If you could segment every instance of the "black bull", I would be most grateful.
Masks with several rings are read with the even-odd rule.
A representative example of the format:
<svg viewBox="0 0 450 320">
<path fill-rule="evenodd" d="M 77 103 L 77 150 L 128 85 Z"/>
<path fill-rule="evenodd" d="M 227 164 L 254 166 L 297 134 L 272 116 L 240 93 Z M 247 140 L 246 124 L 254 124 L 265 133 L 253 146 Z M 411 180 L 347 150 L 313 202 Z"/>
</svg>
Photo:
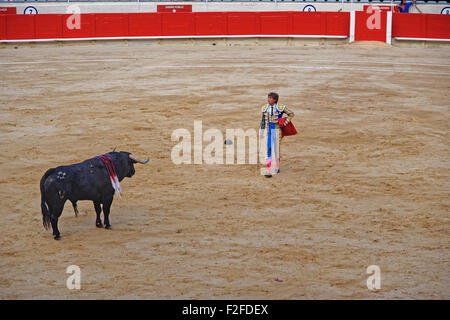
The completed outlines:
<svg viewBox="0 0 450 320">
<path fill-rule="evenodd" d="M 96 222 L 96 227 L 103 227 L 100 215 L 103 208 L 105 228 L 110 229 L 109 214 L 115 191 L 113 187 L 107 170 L 103 162 L 99 159 L 95 158 L 91 158 L 80 163 L 66 166 L 61 166 L 47 170 L 40 182 L 41 200 L 41 206 L 43 218 L 43 225 L 48 230 L 51 224 L 53 231 L 53 235 L 56 240 L 60 240 L 60 233 L 57 226 L 58 220 L 63 210 L 65 202 L 71 200 L 76 216 L 78 212 L 76 202 L 79 200 L 89 200 L 93 201 L 97 217 Z M 119 181 L 121 181 L 126 177 L 131 177 L 135 174 L 134 163 L 147 163 L 148 159 L 144 161 L 127 152 L 113 152 L 106 154 L 112 159 Z"/>
</svg>

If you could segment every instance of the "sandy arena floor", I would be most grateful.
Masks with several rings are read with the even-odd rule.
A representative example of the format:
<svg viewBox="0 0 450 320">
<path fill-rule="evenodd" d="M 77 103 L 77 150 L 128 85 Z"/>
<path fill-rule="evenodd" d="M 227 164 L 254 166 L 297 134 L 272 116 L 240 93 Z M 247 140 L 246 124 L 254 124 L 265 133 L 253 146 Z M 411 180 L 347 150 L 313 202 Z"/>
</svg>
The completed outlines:
<svg viewBox="0 0 450 320">
<path fill-rule="evenodd" d="M 0 173 L 0 299 L 137 299 L 318 299 L 371 299 L 450 298 L 450 154 L 449 149 L 450 49 L 346 45 L 334 47 L 244 46 L 133 46 L 98 45 L 84 46 L 0 49 Z M 286 138 L 282 146 L 282 172 L 269 180 L 260 175 L 258 165 L 178 165 L 171 162 L 172 130 L 184 127 L 193 133 L 193 120 L 203 120 L 203 129 L 259 128 L 260 108 L 270 91 L 279 91 L 281 101 L 295 112 L 294 122 L 301 134 Z M 93 202 L 79 202 L 80 215 L 76 218 L 68 202 L 60 219 L 61 241 L 55 241 L 41 223 L 39 180 L 47 168 L 78 162 L 109 151 L 114 147 L 152 159 L 148 165 L 136 165 L 136 176 L 123 181 L 124 196 L 114 199 L 111 214 L 112 230 L 96 229 Z M 381 289 L 375 293 L 368 290 L 366 267 L 377 264 L 381 271 Z M 81 291 L 66 289 L 67 266 L 81 266 Z"/>
</svg>

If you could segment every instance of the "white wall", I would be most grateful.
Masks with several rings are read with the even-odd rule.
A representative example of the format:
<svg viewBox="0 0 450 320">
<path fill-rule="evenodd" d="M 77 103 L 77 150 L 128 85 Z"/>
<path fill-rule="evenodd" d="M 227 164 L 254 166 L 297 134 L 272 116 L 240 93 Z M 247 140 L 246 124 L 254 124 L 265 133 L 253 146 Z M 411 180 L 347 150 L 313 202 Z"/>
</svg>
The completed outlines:
<svg viewBox="0 0 450 320">
<path fill-rule="evenodd" d="M 75 5 L 79 7 L 82 13 L 109 13 L 132 12 L 156 12 L 158 4 L 174 5 L 191 4 L 194 12 L 221 11 L 302 11 L 306 5 L 313 5 L 317 11 L 336 11 L 343 9 L 342 11 L 362 10 L 364 5 L 369 3 L 317 3 L 313 2 L 305 3 L 267 2 L 206 2 L 202 3 L 196 2 L 134 2 L 117 3 L 105 2 L 88 3 L 86 2 L 72 2 L 64 3 L 38 3 L 34 2 L 22 3 L 0 3 L 0 7 L 17 7 L 17 14 L 23 14 L 25 9 L 30 6 L 35 7 L 39 13 L 50 13 L 54 14 L 59 13 L 67 13 L 67 10 L 70 5 Z M 439 14 L 444 7 L 450 7 L 450 4 L 419 4 L 418 6 L 422 13 L 432 13 Z M 410 13 L 418 13 L 417 8 L 411 7 Z"/>
</svg>

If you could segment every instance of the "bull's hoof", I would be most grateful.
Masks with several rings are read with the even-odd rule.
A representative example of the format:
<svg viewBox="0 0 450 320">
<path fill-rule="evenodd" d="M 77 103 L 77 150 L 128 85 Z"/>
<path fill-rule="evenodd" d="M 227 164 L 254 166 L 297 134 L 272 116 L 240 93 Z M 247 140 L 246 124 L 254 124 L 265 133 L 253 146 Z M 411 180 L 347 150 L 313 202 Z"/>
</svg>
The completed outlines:
<svg viewBox="0 0 450 320">
<path fill-rule="evenodd" d="M 96 227 L 99 228 L 103 228 L 103 226 L 102 222 L 96 222 Z"/>
<path fill-rule="evenodd" d="M 56 240 L 60 240 L 61 238 L 61 236 L 59 235 L 55 235 L 54 238 Z"/>
<path fill-rule="evenodd" d="M 107 225 L 106 224 L 105 229 L 109 229 L 107 230 L 111 229 L 111 225 Z"/>
</svg>

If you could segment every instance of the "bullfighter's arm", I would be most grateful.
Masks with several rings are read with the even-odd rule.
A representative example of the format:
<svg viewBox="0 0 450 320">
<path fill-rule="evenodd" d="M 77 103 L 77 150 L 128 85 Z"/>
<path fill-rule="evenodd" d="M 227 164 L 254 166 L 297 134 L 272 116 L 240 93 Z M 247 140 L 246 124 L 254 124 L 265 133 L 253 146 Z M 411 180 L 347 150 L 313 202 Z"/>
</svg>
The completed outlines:
<svg viewBox="0 0 450 320">
<path fill-rule="evenodd" d="M 289 123 L 295 115 L 294 112 L 293 112 L 286 106 L 284 106 L 283 111 L 287 116 L 286 118 L 287 118 L 285 122 L 285 124 Z"/>
</svg>

